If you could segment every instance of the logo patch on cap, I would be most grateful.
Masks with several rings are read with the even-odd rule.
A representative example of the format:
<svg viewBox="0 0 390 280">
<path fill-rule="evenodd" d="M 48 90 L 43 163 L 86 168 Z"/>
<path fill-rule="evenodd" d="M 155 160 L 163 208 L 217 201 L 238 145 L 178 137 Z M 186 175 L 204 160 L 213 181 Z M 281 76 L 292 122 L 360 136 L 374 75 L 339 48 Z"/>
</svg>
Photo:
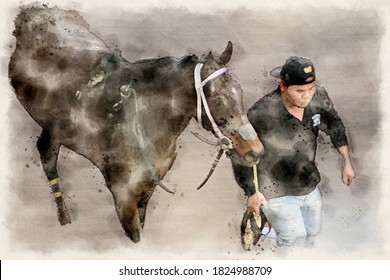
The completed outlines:
<svg viewBox="0 0 390 280">
<path fill-rule="evenodd" d="M 311 73 L 313 71 L 312 66 L 308 66 L 308 67 L 303 68 L 303 70 L 307 75 L 307 73 Z"/>
</svg>

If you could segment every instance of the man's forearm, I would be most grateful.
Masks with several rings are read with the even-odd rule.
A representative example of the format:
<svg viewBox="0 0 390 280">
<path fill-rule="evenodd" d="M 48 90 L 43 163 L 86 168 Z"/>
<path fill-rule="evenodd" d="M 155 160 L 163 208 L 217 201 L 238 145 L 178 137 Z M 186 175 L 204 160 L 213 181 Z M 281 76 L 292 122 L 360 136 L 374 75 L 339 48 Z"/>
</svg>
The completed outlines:
<svg viewBox="0 0 390 280">
<path fill-rule="evenodd" d="M 349 164 L 347 165 L 351 165 L 350 155 L 349 153 L 349 149 L 348 145 L 344 145 L 337 148 L 338 152 L 342 155 L 344 163 L 344 165 Z"/>
<path fill-rule="evenodd" d="M 349 186 L 353 183 L 352 182 L 356 175 L 351 163 L 349 152 L 349 149 L 347 145 L 346 145 L 339 147 L 338 150 L 342 155 L 343 159 L 343 166 L 342 177 L 343 183 Z"/>
</svg>

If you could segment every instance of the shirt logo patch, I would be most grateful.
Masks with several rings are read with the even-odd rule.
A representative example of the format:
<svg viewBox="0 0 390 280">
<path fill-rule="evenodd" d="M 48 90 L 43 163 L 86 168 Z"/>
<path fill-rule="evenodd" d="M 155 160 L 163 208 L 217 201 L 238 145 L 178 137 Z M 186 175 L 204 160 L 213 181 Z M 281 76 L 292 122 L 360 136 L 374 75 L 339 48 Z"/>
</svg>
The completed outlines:
<svg viewBox="0 0 390 280">
<path fill-rule="evenodd" d="M 313 126 L 314 127 L 316 127 L 320 125 L 321 123 L 321 115 L 319 114 L 315 114 L 312 116 Z"/>
</svg>

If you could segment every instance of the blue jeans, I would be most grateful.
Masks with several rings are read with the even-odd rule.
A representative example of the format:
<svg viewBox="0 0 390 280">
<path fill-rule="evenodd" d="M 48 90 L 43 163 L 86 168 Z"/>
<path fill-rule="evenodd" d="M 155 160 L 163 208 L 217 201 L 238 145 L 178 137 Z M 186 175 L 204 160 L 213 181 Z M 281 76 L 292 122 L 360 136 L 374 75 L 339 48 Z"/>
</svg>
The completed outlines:
<svg viewBox="0 0 390 280">
<path fill-rule="evenodd" d="M 294 244 L 298 238 L 306 237 L 318 234 L 321 230 L 322 212 L 322 196 L 317 186 L 316 189 L 307 195 L 301 196 L 284 196 L 268 200 L 268 205 L 267 209 L 263 208 L 262 209 L 272 227 L 275 231 L 277 244 L 281 246 L 285 245 L 290 246 Z"/>
</svg>

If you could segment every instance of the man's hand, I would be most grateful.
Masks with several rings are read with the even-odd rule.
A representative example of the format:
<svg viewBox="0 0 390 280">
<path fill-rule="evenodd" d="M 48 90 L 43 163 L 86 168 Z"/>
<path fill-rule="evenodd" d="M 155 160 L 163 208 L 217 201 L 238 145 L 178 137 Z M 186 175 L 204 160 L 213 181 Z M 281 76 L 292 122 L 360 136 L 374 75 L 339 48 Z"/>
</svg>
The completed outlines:
<svg viewBox="0 0 390 280">
<path fill-rule="evenodd" d="M 268 205 L 268 203 L 264 196 L 260 192 L 256 192 L 256 193 L 249 197 L 247 203 L 247 209 L 258 214 L 260 214 L 260 206 L 264 206 L 266 209 Z"/>
<path fill-rule="evenodd" d="M 345 163 L 347 164 L 344 164 L 342 172 L 342 180 L 345 185 L 349 186 L 353 183 L 352 182 L 356 175 L 354 170 L 351 164 L 349 163 Z"/>
<path fill-rule="evenodd" d="M 341 180 L 342 178 L 344 184 L 348 186 L 350 186 L 352 183 L 353 177 L 354 179 L 356 175 L 354 170 L 353 169 L 350 157 L 349 156 L 349 150 L 348 145 L 345 145 L 338 148 L 337 149 L 339 152 L 343 157 L 343 170 L 341 173 Z"/>
<path fill-rule="evenodd" d="M 352 182 L 356 175 L 354 170 L 352 166 L 349 154 L 349 150 L 348 145 L 345 145 L 338 148 L 339 153 L 342 155 L 343 159 L 343 165 L 342 176 L 342 180 L 345 185 L 349 186 L 353 183 Z"/>
</svg>

